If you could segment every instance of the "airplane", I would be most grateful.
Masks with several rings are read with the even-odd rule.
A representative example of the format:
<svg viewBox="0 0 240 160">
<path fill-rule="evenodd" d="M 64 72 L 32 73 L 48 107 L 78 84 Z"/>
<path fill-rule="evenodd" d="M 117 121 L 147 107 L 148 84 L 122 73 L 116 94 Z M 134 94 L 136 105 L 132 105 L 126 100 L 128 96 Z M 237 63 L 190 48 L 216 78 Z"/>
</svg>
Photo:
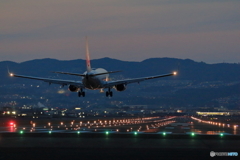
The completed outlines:
<svg viewBox="0 0 240 160">
<path fill-rule="evenodd" d="M 171 73 L 160 75 L 156 75 L 152 76 L 144 77 L 129 79 L 110 81 L 109 78 L 109 74 L 114 73 L 121 72 L 119 71 L 108 71 L 102 68 L 96 68 L 98 69 L 91 68 L 90 57 L 87 36 L 86 39 L 86 70 L 83 74 L 75 73 L 64 72 L 56 71 L 52 73 L 64 74 L 83 77 L 81 81 L 66 80 L 60 79 L 53 79 L 49 78 L 37 77 L 22 75 L 11 73 L 9 71 L 9 75 L 12 77 L 26 78 L 29 79 L 40 80 L 46 82 L 50 84 L 59 84 L 63 86 L 68 86 L 68 90 L 72 92 L 78 92 L 78 97 L 85 97 L 85 93 L 84 89 L 95 90 L 96 90 L 100 89 L 102 93 L 104 89 L 108 89 L 106 92 L 106 97 L 112 97 L 114 93 L 110 90 L 113 88 L 117 91 L 123 91 L 125 90 L 127 85 L 131 83 L 138 83 L 147 80 L 164 77 L 177 75 L 177 72 L 175 71 Z"/>
</svg>

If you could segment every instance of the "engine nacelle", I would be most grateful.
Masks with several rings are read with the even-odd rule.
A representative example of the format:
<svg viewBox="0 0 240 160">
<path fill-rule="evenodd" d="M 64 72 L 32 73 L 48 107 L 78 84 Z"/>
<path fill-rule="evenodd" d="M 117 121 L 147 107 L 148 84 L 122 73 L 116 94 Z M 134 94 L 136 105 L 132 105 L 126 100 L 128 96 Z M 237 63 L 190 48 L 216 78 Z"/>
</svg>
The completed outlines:
<svg viewBox="0 0 240 160">
<path fill-rule="evenodd" d="M 123 84 L 118 84 L 120 85 L 115 85 L 115 89 L 118 91 L 124 91 L 126 88 L 127 87 Z"/>
<path fill-rule="evenodd" d="M 74 92 L 80 91 L 78 90 L 81 89 L 73 85 L 69 85 L 69 89 L 68 87 L 69 91 Z"/>
</svg>

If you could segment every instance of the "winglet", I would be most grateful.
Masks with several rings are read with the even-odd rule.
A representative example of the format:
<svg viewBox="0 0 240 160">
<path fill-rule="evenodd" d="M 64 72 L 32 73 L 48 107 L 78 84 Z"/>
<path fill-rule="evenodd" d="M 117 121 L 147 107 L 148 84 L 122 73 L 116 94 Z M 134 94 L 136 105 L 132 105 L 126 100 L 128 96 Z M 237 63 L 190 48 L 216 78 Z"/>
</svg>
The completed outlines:
<svg viewBox="0 0 240 160">
<path fill-rule="evenodd" d="M 174 72 L 174 75 L 177 75 L 179 72 L 180 61 L 178 64 L 177 71 Z"/>
<path fill-rule="evenodd" d="M 90 58 L 88 44 L 88 39 L 86 36 L 86 64 L 87 72 L 91 72 L 92 68 L 91 70 Z"/>
<path fill-rule="evenodd" d="M 7 69 L 9 76 L 13 77 L 15 75 L 9 71 L 9 67 L 7 65 Z"/>
<path fill-rule="evenodd" d="M 7 65 L 7 69 L 9 75 L 10 74 L 9 67 Z"/>
</svg>

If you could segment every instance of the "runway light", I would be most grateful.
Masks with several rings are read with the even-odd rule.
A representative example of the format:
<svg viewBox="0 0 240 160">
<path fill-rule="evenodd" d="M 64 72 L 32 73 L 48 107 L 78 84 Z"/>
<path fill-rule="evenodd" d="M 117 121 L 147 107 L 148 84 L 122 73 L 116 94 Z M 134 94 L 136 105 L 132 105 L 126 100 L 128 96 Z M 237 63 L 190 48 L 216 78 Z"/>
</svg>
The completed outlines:
<svg viewBox="0 0 240 160">
<path fill-rule="evenodd" d="M 51 131 L 49 131 L 49 134 L 51 134 Z"/>
<path fill-rule="evenodd" d="M 23 134 L 23 131 L 21 129 L 20 134 Z"/>
<path fill-rule="evenodd" d="M 164 137 L 166 134 L 166 132 L 163 132 Z"/>
<path fill-rule="evenodd" d="M 105 132 L 107 136 L 109 133 L 108 131 Z"/>
<path fill-rule="evenodd" d="M 134 132 L 134 135 L 137 135 L 137 132 Z"/>
<path fill-rule="evenodd" d="M 223 133 L 220 133 L 221 138 L 223 135 Z"/>
<path fill-rule="evenodd" d="M 80 134 L 80 131 L 76 132 L 79 134 Z"/>
<path fill-rule="evenodd" d="M 191 135 L 194 136 L 196 134 L 192 132 Z"/>
</svg>

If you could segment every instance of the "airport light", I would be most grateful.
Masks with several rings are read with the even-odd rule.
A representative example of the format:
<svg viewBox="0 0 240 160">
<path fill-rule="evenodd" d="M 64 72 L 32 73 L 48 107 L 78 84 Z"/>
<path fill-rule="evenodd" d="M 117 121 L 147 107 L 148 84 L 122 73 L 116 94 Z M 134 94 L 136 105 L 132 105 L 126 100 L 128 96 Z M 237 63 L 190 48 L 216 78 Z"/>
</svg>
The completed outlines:
<svg viewBox="0 0 240 160">
<path fill-rule="evenodd" d="M 166 134 L 166 132 L 163 132 L 164 137 Z"/>
<path fill-rule="evenodd" d="M 80 134 L 80 131 L 78 131 L 77 134 Z"/>
<path fill-rule="evenodd" d="M 14 122 L 10 122 L 9 124 L 10 126 L 14 126 Z"/>
<path fill-rule="evenodd" d="M 221 138 L 223 135 L 223 133 L 220 133 Z"/>
<path fill-rule="evenodd" d="M 51 131 L 49 131 L 49 134 L 51 134 Z"/>
<path fill-rule="evenodd" d="M 137 132 L 134 132 L 134 135 L 137 135 Z"/>
<path fill-rule="evenodd" d="M 23 134 L 23 131 L 21 129 L 20 134 Z"/>
<path fill-rule="evenodd" d="M 109 133 L 108 131 L 105 132 L 107 136 Z"/>
<path fill-rule="evenodd" d="M 191 135 L 194 136 L 195 134 L 196 133 L 192 132 Z"/>
</svg>

